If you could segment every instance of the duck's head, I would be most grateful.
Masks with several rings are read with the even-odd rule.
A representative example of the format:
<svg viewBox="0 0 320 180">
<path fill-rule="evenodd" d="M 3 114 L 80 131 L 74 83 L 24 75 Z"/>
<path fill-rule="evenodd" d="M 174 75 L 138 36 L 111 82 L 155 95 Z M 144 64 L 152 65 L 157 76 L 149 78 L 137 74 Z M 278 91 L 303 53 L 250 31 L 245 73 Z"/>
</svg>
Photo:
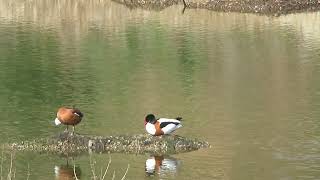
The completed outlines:
<svg viewBox="0 0 320 180">
<path fill-rule="evenodd" d="M 148 114 L 145 118 L 145 122 L 148 123 L 155 124 L 156 123 L 156 119 L 154 115 L 152 114 Z"/>
</svg>

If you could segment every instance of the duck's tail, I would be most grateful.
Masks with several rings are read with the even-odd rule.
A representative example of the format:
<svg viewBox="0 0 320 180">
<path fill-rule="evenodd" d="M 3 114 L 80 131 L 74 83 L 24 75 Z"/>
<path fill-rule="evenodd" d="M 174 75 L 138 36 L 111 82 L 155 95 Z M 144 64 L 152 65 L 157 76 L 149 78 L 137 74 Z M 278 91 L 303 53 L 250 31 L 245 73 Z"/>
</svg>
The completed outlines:
<svg viewBox="0 0 320 180">
<path fill-rule="evenodd" d="M 57 118 L 56 117 L 54 121 L 55 125 L 60 125 L 61 123 L 59 119 Z"/>
<path fill-rule="evenodd" d="M 183 118 L 181 117 L 177 117 L 174 119 L 181 121 L 182 121 Z"/>
</svg>

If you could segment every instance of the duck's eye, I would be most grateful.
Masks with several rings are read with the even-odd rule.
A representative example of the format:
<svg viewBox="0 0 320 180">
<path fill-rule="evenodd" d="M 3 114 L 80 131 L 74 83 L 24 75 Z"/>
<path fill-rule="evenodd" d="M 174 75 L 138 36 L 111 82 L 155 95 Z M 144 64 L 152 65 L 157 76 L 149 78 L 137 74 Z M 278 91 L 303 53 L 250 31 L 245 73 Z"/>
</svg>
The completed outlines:
<svg viewBox="0 0 320 180">
<path fill-rule="evenodd" d="M 77 116 L 81 116 L 79 114 L 75 112 L 74 114 Z"/>
</svg>

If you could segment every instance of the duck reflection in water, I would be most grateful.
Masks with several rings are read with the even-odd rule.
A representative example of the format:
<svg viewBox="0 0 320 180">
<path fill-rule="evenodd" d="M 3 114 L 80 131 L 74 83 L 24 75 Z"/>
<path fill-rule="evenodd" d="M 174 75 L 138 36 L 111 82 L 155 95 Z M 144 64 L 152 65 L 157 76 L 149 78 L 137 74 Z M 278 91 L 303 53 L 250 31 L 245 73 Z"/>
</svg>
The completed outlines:
<svg viewBox="0 0 320 180">
<path fill-rule="evenodd" d="M 146 173 L 148 176 L 152 176 L 157 174 L 161 176 L 163 175 L 170 174 L 175 174 L 179 165 L 180 164 L 178 160 L 175 159 L 170 157 L 160 156 L 152 156 L 146 160 Z"/>
<path fill-rule="evenodd" d="M 73 165 L 69 165 L 68 160 L 67 163 L 68 164 L 57 166 L 54 167 L 55 177 L 56 180 L 73 180 L 77 178 L 80 179 L 81 173 L 80 167 L 76 165 L 74 169 Z M 74 170 L 75 168 L 75 172 L 74 174 Z M 76 177 L 75 175 L 76 173 Z"/>
</svg>

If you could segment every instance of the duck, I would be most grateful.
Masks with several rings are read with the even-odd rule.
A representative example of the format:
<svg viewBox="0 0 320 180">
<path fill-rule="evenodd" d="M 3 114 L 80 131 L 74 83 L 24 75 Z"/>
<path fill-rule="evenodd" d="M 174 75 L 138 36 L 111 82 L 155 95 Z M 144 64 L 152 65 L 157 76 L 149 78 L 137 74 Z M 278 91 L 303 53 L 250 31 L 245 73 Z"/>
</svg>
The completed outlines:
<svg viewBox="0 0 320 180">
<path fill-rule="evenodd" d="M 177 129 L 182 127 L 181 121 L 182 119 L 182 117 L 178 117 L 174 119 L 162 118 L 156 119 L 156 118 L 154 114 L 148 114 L 145 118 L 144 122 L 145 128 L 146 131 L 150 134 L 156 136 L 166 135 L 170 134 L 176 130 Z"/>
<path fill-rule="evenodd" d="M 72 135 L 75 131 L 75 126 L 80 123 L 84 115 L 79 109 L 72 107 L 74 108 L 64 107 L 60 107 L 57 112 L 56 118 L 55 118 L 54 122 L 56 126 L 60 125 L 61 124 L 67 125 L 66 131 L 68 132 L 68 126 L 70 125 L 74 126 L 73 127 Z"/>
</svg>

